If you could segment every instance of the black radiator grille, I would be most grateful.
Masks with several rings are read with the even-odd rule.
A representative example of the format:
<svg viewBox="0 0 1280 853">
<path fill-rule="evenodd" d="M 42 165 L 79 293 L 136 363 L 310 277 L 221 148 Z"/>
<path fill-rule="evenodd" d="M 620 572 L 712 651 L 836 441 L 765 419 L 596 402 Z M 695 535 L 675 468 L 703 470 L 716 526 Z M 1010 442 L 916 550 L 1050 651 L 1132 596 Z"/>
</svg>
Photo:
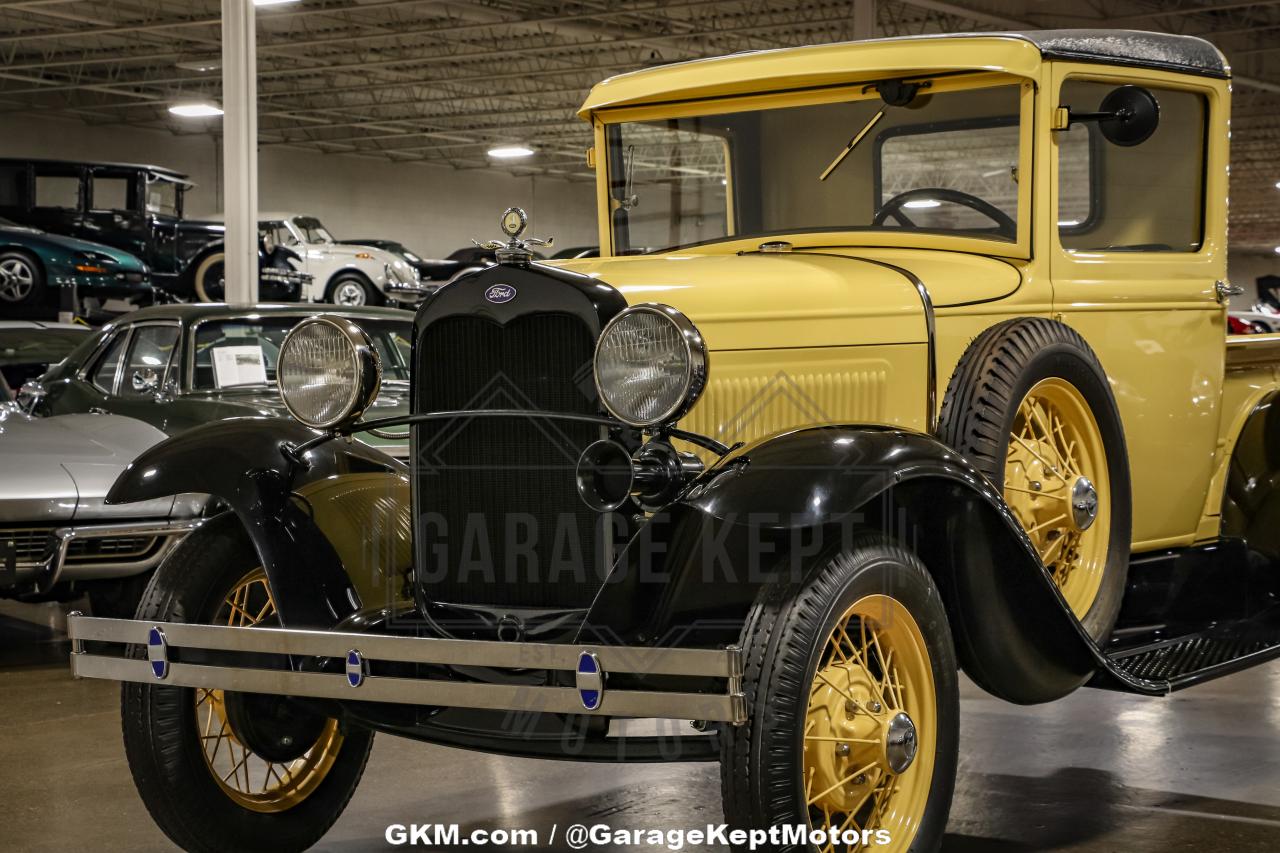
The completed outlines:
<svg viewBox="0 0 1280 853">
<path fill-rule="evenodd" d="M 478 417 L 419 424 L 414 430 L 418 522 L 415 528 L 418 578 L 428 599 L 441 602 L 547 608 L 575 608 L 589 605 L 599 585 L 599 516 L 584 505 L 576 492 L 574 473 L 580 450 L 601 436 L 599 426 L 557 420 L 504 417 Z M 598 414 L 590 371 L 594 342 L 590 329 L 578 317 L 554 312 L 522 316 L 502 326 L 479 317 L 444 317 L 427 328 L 419 341 L 415 368 L 416 410 L 518 409 Z"/>
</svg>

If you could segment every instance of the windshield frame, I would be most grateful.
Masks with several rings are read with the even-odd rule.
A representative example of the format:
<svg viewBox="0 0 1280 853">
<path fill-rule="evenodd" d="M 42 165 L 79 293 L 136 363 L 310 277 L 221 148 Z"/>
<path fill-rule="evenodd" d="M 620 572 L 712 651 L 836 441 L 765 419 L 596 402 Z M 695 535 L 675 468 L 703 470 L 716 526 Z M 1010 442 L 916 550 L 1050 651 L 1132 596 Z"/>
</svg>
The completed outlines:
<svg viewBox="0 0 1280 853">
<path fill-rule="evenodd" d="M 944 72 L 901 76 L 909 81 L 929 80 L 932 94 L 1011 85 L 1019 86 L 1019 131 L 1017 240 L 1009 241 L 981 236 L 856 226 L 763 231 L 749 234 L 733 234 L 689 244 L 661 248 L 644 253 L 655 256 L 701 248 L 727 252 L 751 251 L 764 241 L 785 239 L 798 247 L 835 246 L 867 246 L 950 250 L 1021 259 L 1031 259 L 1033 205 L 1036 87 L 1031 79 L 1005 72 Z M 613 173 L 615 158 L 609 156 L 610 128 L 623 123 L 701 117 L 730 113 L 878 99 L 870 81 L 604 110 L 594 115 L 595 147 L 600 161 L 597 166 L 597 200 L 602 256 L 618 256 L 613 218 L 614 201 L 612 191 L 616 180 L 620 186 L 626 176 Z M 732 205 L 735 177 L 730 170 L 727 196 Z M 873 138 L 862 144 L 874 144 Z"/>
<path fill-rule="evenodd" d="M 289 223 L 302 239 L 303 245 L 331 245 L 336 244 L 336 240 L 321 220 L 311 215 L 298 215 L 289 218 Z M 320 240 L 312 241 L 308 239 L 313 230 L 322 236 Z M 303 223 L 314 223 L 312 226 Z"/>
</svg>

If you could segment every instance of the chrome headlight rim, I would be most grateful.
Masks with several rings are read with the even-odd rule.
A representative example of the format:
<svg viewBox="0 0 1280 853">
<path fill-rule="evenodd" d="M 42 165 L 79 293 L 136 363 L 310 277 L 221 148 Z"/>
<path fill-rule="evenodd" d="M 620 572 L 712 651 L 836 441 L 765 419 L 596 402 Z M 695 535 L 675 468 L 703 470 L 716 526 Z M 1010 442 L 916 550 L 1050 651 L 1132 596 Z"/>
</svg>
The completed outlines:
<svg viewBox="0 0 1280 853">
<path fill-rule="evenodd" d="M 371 338 L 353 319 L 329 314 L 318 314 L 305 319 L 293 327 L 282 342 L 277 367 L 277 387 L 282 401 L 289 414 L 301 423 L 313 429 L 322 430 L 338 429 L 359 419 L 372 404 L 380 392 L 382 377 L 380 358 Z M 327 326 L 339 332 L 350 346 L 348 354 L 356 380 L 344 405 L 336 416 L 321 421 L 312 420 L 301 414 L 290 402 L 284 383 L 284 368 L 292 339 L 304 330 L 317 325 Z"/>
<path fill-rule="evenodd" d="M 592 362 L 593 376 L 600 402 L 613 417 L 632 428 L 645 429 L 671 424 L 683 418 L 698 401 L 706 385 L 708 370 L 708 355 L 705 343 L 696 325 L 683 313 L 670 305 L 654 302 L 646 302 L 628 306 L 608 321 L 597 340 Z M 599 374 L 600 350 L 610 331 L 618 324 L 637 313 L 648 313 L 656 315 L 673 324 L 678 332 L 687 357 L 683 390 L 674 403 L 658 416 L 642 420 L 632 418 L 616 410 L 610 403 Z"/>
</svg>

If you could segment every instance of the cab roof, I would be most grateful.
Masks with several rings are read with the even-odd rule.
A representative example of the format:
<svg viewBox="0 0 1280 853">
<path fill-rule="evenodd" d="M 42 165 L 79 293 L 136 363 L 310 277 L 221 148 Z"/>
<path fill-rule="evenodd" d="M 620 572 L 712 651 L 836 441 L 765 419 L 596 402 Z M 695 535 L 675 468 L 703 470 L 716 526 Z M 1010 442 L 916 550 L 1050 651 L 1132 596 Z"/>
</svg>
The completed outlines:
<svg viewBox="0 0 1280 853">
<path fill-rule="evenodd" d="M 1061 29 L 1018 32 L 994 32 L 924 35 L 750 52 L 672 64 L 618 75 L 595 85 L 578 113 L 586 120 L 596 111 L 609 108 L 823 86 L 890 77 L 964 71 L 1004 72 L 1025 77 L 1033 76 L 1043 61 L 1054 59 L 1156 69 L 1227 79 L 1231 72 L 1223 55 L 1209 42 L 1196 37 L 1132 30 Z"/>
<path fill-rule="evenodd" d="M 0 157 L 0 165 L 32 165 L 37 167 L 100 170 L 121 170 L 146 172 L 158 178 L 190 186 L 194 186 L 187 175 L 165 167 L 146 164 L 45 158 Z"/>
</svg>

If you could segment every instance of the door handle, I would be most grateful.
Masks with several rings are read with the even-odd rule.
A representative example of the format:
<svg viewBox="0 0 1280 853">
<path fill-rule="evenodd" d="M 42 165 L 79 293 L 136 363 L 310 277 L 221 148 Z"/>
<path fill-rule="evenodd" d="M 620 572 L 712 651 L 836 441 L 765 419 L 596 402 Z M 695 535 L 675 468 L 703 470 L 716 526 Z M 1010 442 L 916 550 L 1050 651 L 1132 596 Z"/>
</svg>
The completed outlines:
<svg viewBox="0 0 1280 853">
<path fill-rule="evenodd" d="M 1244 294 L 1244 288 L 1239 285 L 1235 285 L 1226 280 L 1219 280 L 1215 282 L 1215 292 L 1218 303 L 1226 304 L 1230 297 Z"/>
</svg>

